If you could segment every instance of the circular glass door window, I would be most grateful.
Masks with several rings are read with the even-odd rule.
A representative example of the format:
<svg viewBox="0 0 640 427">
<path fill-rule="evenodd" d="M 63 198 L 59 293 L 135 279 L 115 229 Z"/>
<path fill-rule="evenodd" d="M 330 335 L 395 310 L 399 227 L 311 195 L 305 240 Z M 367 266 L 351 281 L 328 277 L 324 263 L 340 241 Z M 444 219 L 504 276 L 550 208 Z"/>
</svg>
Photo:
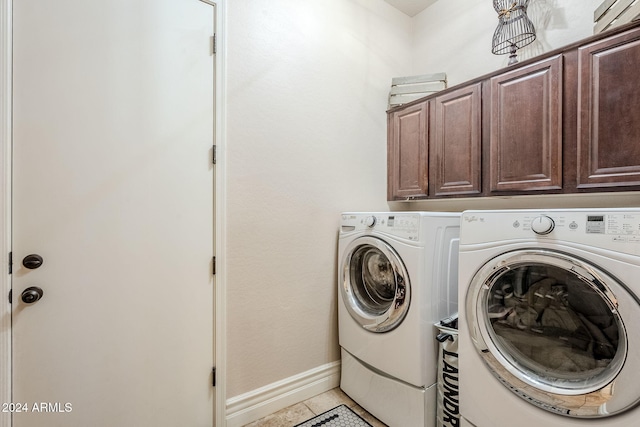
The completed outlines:
<svg viewBox="0 0 640 427">
<path fill-rule="evenodd" d="M 618 373 L 624 359 L 615 355 L 620 351 L 623 355 L 625 350 L 624 337 L 622 322 L 611 302 L 597 285 L 586 281 L 575 273 L 553 265 L 537 263 L 528 263 L 520 265 L 514 265 L 491 282 L 484 298 L 489 336 L 499 351 L 509 363 L 517 367 L 540 384 L 548 385 L 550 391 L 556 387 L 568 393 L 575 391 L 580 394 L 602 388 Z"/>
<path fill-rule="evenodd" d="M 366 329 L 376 332 L 385 332 L 398 326 L 404 318 L 408 309 L 410 297 L 410 289 L 406 269 L 396 252 L 385 242 L 379 239 L 371 237 L 365 237 L 355 240 L 347 250 L 343 263 L 343 282 L 341 288 L 344 302 L 351 316 Z"/>
<path fill-rule="evenodd" d="M 630 384 L 632 388 L 624 390 L 625 386 L 612 387 L 624 373 L 635 376 L 639 364 L 627 357 L 629 339 L 636 340 L 637 332 L 626 330 L 625 325 L 635 324 L 640 313 L 640 305 L 621 283 L 605 272 L 574 257 L 550 250 L 533 249 L 508 252 L 493 259 L 478 270 L 471 282 L 467 296 L 467 311 L 470 333 L 480 355 L 494 374 L 512 391 L 529 402 L 549 411 L 565 415 L 580 417 L 601 417 L 624 411 L 637 403 L 640 398 L 640 387 Z"/>
</svg>

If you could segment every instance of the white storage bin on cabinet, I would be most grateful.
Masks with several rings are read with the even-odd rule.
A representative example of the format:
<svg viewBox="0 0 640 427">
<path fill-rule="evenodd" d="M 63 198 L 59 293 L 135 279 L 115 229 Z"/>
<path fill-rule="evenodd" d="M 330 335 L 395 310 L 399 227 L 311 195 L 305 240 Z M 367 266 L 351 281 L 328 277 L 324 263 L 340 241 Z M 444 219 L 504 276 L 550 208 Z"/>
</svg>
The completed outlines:
<svg viewBox="0 0 640 427">
<path fill-rule="evenodd" d="M 604 0 L 594 13 L 594 34 L 631 22 L 640 18 L 640 3 L 635 0 Z"/>
</svg>

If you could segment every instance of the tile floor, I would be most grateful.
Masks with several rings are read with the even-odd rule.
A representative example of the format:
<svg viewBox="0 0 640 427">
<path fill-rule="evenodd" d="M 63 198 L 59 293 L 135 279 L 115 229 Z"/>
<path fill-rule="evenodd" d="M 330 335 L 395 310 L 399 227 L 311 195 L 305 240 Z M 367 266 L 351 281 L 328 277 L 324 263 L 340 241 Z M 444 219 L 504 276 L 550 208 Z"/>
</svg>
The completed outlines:
<svg viewBox="0 0 640 427">
<path fill-rule="evenodd" d="M 338 387 L 270 415 L 247 425 L 243 427 L 292 427 L 322 413 L 342 404 L 346 405 L 372 425 L 374 427 L 388 427 L 368 413 L 358 405 L 343 392 Z"/>
</svg>

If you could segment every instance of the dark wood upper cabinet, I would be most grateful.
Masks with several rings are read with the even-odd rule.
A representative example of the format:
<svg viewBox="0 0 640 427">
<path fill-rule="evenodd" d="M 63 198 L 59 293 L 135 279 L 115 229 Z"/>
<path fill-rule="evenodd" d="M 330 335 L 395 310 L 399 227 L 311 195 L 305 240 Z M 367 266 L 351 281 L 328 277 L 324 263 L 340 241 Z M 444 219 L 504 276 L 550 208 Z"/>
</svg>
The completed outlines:
<svg viewBox="0 0 640 427">
<path fill-rule="evenodd" d="M 562 188 L 562 56 L 558 55 L 548 59 L 492 77 L 489 81 L 490 89 L 490 121 L 489 160 L 488 164 L 490 192 L 558 190 Z"/>
<path fill-rule="evenodd" d="M 388 151 L 387 155 L 388 167 L 388 200 L 401 200 L 423 198 L 427 197 L 428 187 L 428 128 L 429 102 L 424 101 L 388 115 Z"/>
<path fill-rule="evenodd" d="M 635 30 L 588 44 L 578 49 L 578 70 L 579 74 L 578 103 L 577 188 L 603 188 L 635 186 L 640 185 L 640 27 Z"/>
<path fill-rule="evenodd" d="M 505 68 L 388 111 L 388 200 L 553 193 L 573 193 L 640 190 L 640 20 L 596 35 L 570 45 Z"/>
<path fill-rule="evenodd" d="M 434 103 L 435 112 L 432 116 L 429 171 L 430 181 L 430 195 L 434 196 L 457 195 L 476 195 L 481 193 L 481 84 L 477 83 L 436 97 Z"/>
</svg>

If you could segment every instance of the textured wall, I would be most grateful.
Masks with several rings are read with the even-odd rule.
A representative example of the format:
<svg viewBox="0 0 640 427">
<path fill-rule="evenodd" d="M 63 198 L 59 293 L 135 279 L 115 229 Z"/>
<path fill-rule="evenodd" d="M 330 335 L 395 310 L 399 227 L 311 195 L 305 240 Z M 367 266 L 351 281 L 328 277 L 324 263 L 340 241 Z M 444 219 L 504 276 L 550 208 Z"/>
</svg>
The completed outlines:
<svg viewBox="0 0 640 427">
<path fill-rule="evenodd" d="M 228 178 L 227 270 L 228 350 L 227 394 L 230 398 L 339 359 L 336 302 L 336 259 L 339 212 L 347 210 L 386 210 L 386 119 L 387 97 L 392 76 L 410 69 L 411 19 L 381 0 L 235 0 L 227 2 L 228 48 L 227 164 Z"/>
</svg>

